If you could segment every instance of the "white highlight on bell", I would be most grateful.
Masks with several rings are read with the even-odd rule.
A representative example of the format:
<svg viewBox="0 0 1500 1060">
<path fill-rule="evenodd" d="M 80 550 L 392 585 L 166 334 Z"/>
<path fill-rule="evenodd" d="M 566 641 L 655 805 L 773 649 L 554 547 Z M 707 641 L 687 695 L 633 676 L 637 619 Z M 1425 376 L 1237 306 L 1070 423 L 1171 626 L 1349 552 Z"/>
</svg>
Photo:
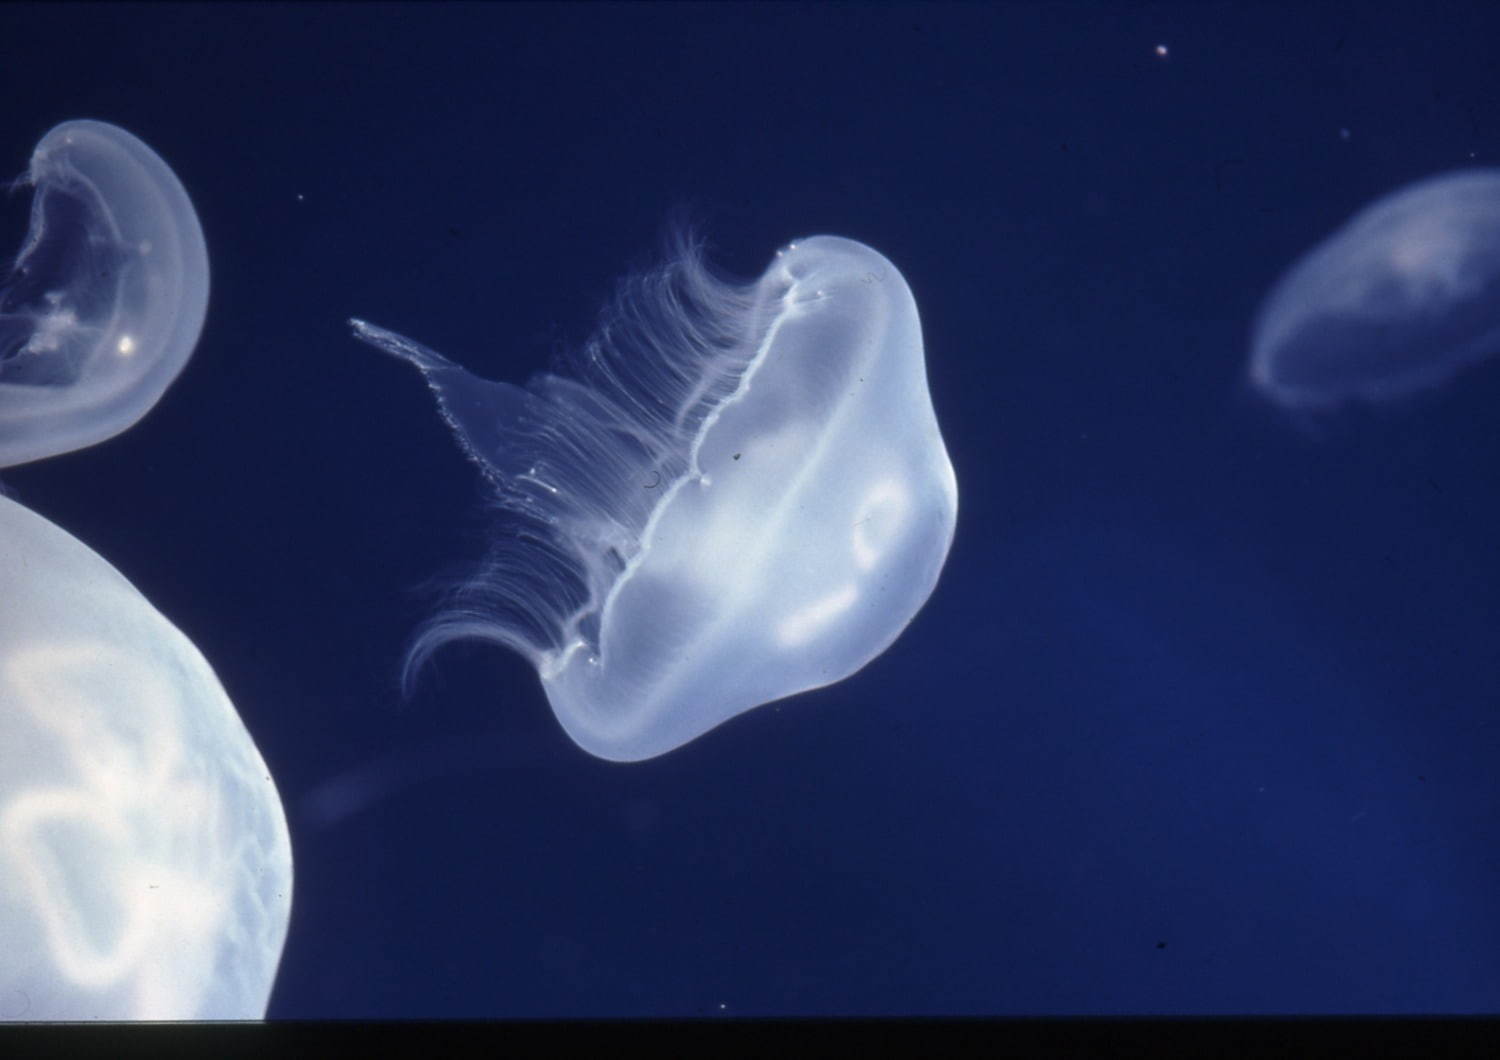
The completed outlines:
<svg viewBox="0 0 1500 1060">
<path fill-rule="evenodd" d="M 906 521 L 910 516 L 909 507 L 910 499 L 906 489 L 898 480 L 888 479 L 877 483 L 862 500 L 854 525 L 851 549 L 856 563 L 862 571 L 870 571 L 898 542 Z"/>
<path fill-rule="evenodd" d="M 780 622 L 776 628 L 776 640 L 779 647 L 790 650 L 802 648 L 817 637 L 825 633 L 831 624 L 854 606 L 859 597 L 859 589 L 851 583 L 803 607 Z"/>
</svg>

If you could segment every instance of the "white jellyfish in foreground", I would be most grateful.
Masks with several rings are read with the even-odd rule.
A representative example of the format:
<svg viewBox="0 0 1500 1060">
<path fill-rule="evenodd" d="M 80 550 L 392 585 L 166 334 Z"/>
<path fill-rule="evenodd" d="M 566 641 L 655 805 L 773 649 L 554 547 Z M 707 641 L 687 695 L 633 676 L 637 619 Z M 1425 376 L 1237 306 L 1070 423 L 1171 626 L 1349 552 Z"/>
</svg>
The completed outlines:
<svg viewBox="0 0 1500 1060">
<path fill-rule="evenodd" d="M 929 398 L 916 303 L 900 273 L 880 253 L 849 239 L 819 235 L 784 248 L 758 283 L 737 286 L 711 276 L 696 249 L 684 243 L 664 268 L 629 280 L 568 378 L 543 373 L 523 387 L 486 381 L 411 340 L 355 319 L 355 336 L 411 362 L 424 374 L 458 440 L 489 481 L 504 515 L 486 564 L 419 636 L 408 659 L 407 676 L 436 647 L 457 637 L 491 639 L 521 652 L 535 664 L 557 718 L 578 746 L 604 759 L 628 761 L 660 756 L 756 705 L 842 680 L 882 653 L 910 622 L 936 585 L 954 534 L 957 485 Z"/>
<path fill-rule="evenodd" d="M 261 756 L 207 662 L 191 643 L 108 563 L 62 529 L 0 496 L 0 1020 L 256 1018 L 263 1016 L 288 927 L 292 854 L 281 804 Z M 98 442 L 128 427 L 155 403 L 192 351 L 203 320 L 208 287 L 206 250 L 192 203 L 163 161 L 128 132 L 100 122 L 69 122 L 50 131 L 35 151 L 28 178 L 36 186 L 31 228 L 11 274 L 0 287 L 0 467 L 17 464 Z"/>
<path fill-rule="evenodd" d="M 112 567 L 71 535 L 5 497 L 0 497 L 0 910 L 0 1017 L 11 1019 L 231 1019 L 263 1016 L 285 937 L 290 902 L 291 854 L 281 803 L 265 764 L 207 662 L 189 641 Z"/>
<path fill-rule="evenodd" d="M 1277 283 L 1260 310 L 1255 324 L 1249 368 L 1250 382 L 1281 407 L 1316 411 L 1356 400 L 1378 403 L 1436 386 L 1463 369 L 1500 352 L 1500 170 L 1466 170 L 1430 177 L 1377 200 L 1298 261 Z"/>
</svg>

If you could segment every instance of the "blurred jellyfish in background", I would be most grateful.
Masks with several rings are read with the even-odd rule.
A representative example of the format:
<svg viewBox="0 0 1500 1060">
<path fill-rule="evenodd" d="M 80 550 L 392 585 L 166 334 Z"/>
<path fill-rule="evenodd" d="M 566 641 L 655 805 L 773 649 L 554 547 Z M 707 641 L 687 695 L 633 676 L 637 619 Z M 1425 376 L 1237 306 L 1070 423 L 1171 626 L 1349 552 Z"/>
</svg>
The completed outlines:
<svg viewBox="0 0 1500 1060">
<path fill-rule="evenodd" d="M 957 484 L 929 397 L 917 305 L 900 272 L 878 252 L 850 239 L 818 235 L 784 248 L 758 282 L 736 285 L 711 275 L 697 247 L 683 237 L 664 267 L 628 280 L 568 377 L 542 373 L 523 386 L 486 381 L 409 339 L 355 319 L 354 335 L 411 363 L 422 372 L 460 444 L 484 474 L 504 515 L 485 565 L 419 635 L 408 658 L 407 675 L 437 646 L 458 638 L 490 639 L 524 654 L 535 666 L 559 722 L 579 747 L 606 760 L 635 761 L 663 754 L 758 705 L 841 680 L 883 653 L 932 593 L 954 536 Z"/>
<path fill-rule="evenodd" d="M 108 563 L 58 526 L 0 496 L 0 1018 L 22 1020 L 256 1018 L 263 1016 L 284 942 L 290 909 L 291 852 L 282 806 L 264 763 L 212 670 L 194 646 Z M 158 156 L 128 132 L 104 123 L 80 120 L 53 128 L 37 146 L 27 179 L 36 188 L 30 230 L 0 299 L 0 467 L 17 464 L 99 442 L 129 427 L 155 404 L 192 352 L 204 317 L 208 287 L 207 254 L 196 214 L 180 183 Z"/>
<path fill-rule="evenodd" d="M 1277 283 L 1260 310 L 1254 327 L 1249 372 L 1250 382 L 1282 408 L 1317 411 L 1357 401 L 1380 403 L 1438 386 L 1462 370 L 1500 352 L 1500 170 L 1463 170 L 1428 178 L 1386 196 L 1367 207 L 1297 262 Z"/>
</svg>

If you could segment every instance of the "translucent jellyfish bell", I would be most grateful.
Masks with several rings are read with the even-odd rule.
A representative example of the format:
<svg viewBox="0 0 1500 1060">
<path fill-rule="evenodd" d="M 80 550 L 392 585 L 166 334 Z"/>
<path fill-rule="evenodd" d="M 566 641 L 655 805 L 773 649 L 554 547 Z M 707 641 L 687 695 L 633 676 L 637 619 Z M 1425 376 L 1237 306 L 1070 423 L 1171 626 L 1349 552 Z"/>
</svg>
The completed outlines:
<svg viewBox="0 0 1500 1060">
<path fill-rule="evenodd" d="M 290 906 L 291 854 L 282 808 L 266 766 L 212 670 L 192 644 L 104 560 L 70 535 L 7 498 L 0 497 L 0 912 L 0 1019 L 243 1019 L 263 1016 L 284 941 Z"/>
<path fill-rule="evenodd" d="M 355 335 L 414 364 L 424 375 L 461 444 L 487 477 L 506 516 L 484 569 L 418 637 L 407 672 L 445 640 L 475 636 L 506 644 L 534 661 L 557 718 L 575 742 L 598 757 L 629 762 L 663 754 L 755 706 L 844 679 L 885 651 L 933 591 L 955 530 L 957 486 L 928 395 L 919 320 L 911 291 L 895 267 L 877 252 L 853 240 L 821 235 L 784 248 L 759 282 L 744 286 L 719 281 L 685 243 L 665 268 L 627 281 L 597 336 L 577 360 L 576 379 L 540 374 L 523 387 L 483 380 L 415 342 L 356 319 Z"/>
<path fill-rule="evenodd" d="M 1500 351 L 1500 170 L 1466 170 L 1431 177 L 1386 196 L 1359 212 L 1340 229 L 1304 256 L 1279 280 L 1259 312 L 1253 336 L 1249 373 L 1251 382 L 1279 405 L 1295 409 L 1331 408 L 1355 399 L 1378 403 L 1438 385 L 1461 370 Z"/>
<path fill-rule="evenodd" d="M 291 848 L 280 800 L 260 755 L 208 664 L 190 642 L 103 559 L 63 530 L 0 495 L 0 1020 L 258 1018 L 264 1014 L 287 929 L 291 892 Z M 91 444 L 120 432 L 149 410 L 191 353 L 204 318 L 208 263 L 194 211 L 180 184 L 156 155 L 125 131 L 97 122 L 70 122 L 51 130 L 36 149 L 28 178 L 36 187 L 31 228 L 0 301 L 0 468 Z"/>
<path fill-rule="evenodd" d="M 123 431 L 149 411 L 187 362 L 203 324 L 208 292 L 208 263 L 203 235 L 193 206 L 173 172 L 149 147 L 123 129 L 99 121 L 70 121 L 52 128 L 36 147 L 24 182 L 34 186 L 30 228 L 18 256 L 0 290 L 0 467 L 18 464 L 97 443 Z"/>
</svg>

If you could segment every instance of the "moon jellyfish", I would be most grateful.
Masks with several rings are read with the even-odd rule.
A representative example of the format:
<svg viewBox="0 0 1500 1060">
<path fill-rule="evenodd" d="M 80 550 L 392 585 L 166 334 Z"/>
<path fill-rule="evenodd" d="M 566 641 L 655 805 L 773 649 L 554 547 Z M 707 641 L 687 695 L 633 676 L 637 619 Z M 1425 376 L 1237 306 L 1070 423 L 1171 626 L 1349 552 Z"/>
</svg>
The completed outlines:
<svg viewBox="0 0 1500 1060">
<path fill-rule="evenodd" d="M 407 678 L 437 646 L 457 638 L 483 638 L 511 647 L 534 663 L 559 723 L 581 748 L 601 758 L 630 762 L 663 754 L 758 705 L 842 680 L 882 653 L 910 622 L 936 585 L 954 534 L 957 485 L 929 398 L 916 302 L 898 270 L 879 253 L 853 240 L 820 235 L 783 248 L 760 280 L 743 286 L 715 278 L 686 240 L 664 267 L 626 281 L 568 377 L 542 373 L 523 386 L 482 380 L 423 345 L 356 319 L 354 334 L 420 369 L 462 448 L 486 477 L 502 516 L 489 558 L 417 637 L 407 660 Z"/>
<path fill-rule="evenodd" d="M 259 1018 L 265 1010 L 288 927 L 292 855 L 282 807 L 264 762 L 209 665 L 193 645 L 108 563 L 65 531 L 0 495 L 0 1020 Z M 49 133 L 35 151 L 28 179 L 36 186 L 30 231 L 0 301 L 0 467 L 95 443 L 124 429 L 149 410 L 192 352 L 204 315 L 208 270 L 202 237 L 188 196 L 159 158 L 130 134 L 99 122 L 68 122 Z"/>
<path fill-rule="evenodd" d="M 1296 409 L 1332 408 L 1353 400 L 1379 402 L 1436 386 L 1461 370 L 1500 351 L 1500 170 L 1465 170 L 1424 179 L 1374 202 L 1297 262 L 1278 282 L 1260 310 L 1254 329 L 1249 379 L 1279 405 Z"/>
<path fill-rule="evenodd" d="M 34 187 L 29 232 L 0 292 L 0 466 L 14 465 L 93 444 L 122 432 L 149 411 L 187 362 L 203 324 L 208 292 L 208 261 L 201 228 L 190 200 L 171 169 L 146 145 L 123 129 L 99 121 L 70 121 L 54 127 L 36 146 L 24 182 Z"/>
<path fill-rule="evenodd" d="M 212 670 L 196 648 L 107 562 L 69 534 L 7 498 L 0 499 L 0 735 L 0 1018 L 29 1020 L 258 1018 L 263 1016 L 284 940 L 290 908 L 291 852 L 281 805 L 266 766 Z"/>
</svg>

